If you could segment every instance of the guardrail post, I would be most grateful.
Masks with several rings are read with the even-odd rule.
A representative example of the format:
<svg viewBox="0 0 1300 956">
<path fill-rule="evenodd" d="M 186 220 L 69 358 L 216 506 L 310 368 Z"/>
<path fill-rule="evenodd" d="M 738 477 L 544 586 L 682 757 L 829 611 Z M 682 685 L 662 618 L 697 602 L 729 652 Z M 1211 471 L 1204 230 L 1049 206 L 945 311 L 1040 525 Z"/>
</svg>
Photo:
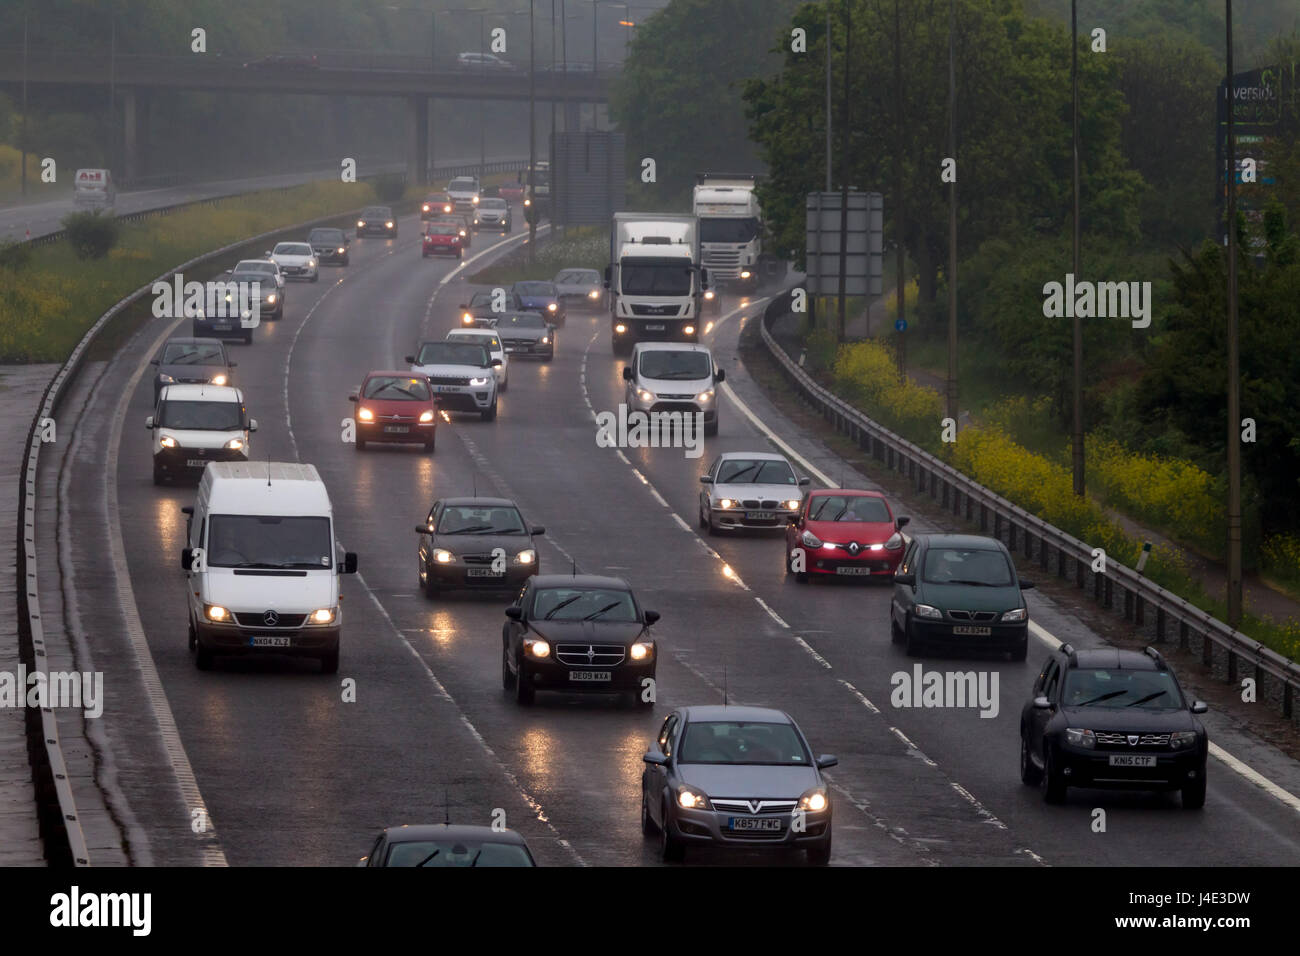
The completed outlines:
<svg viewBox="0 0 1300 956">
<path fill-rule="evenodd" d="M 1043 570 L 1047 570 L 1049 566 L 1049 549 L 1047 545 L 1047 540 L 1045 536 L 1040 536 L 1039 548 L 1040 566 Z"/>
<path fill-rule="evenodd" d="M 1137 626 L 1144 626 L 1144 618 L 1145 602 L 1140 594 L 1134 592 L 1134 619 Z"/>
<path fill-rule="evenodd" d="M 1208 667 L 1212 667 L 1212 643 L 1208 631 L 1202 635 L 1202 663 Z"/>
<path fill-rule="evenodd" d="M 988 509 L 986 504 L 982 502 L 980 504 L 980 511 L 979 524 L 981 532 L 987 532 L 988 528 Z"/>
<path fill-rule="evenodd" d="M 1000 540 L 1002 535 L 1001 525 L 1002 523 L 1002 518 L 1000 513 L 996 512 L 994 514 L 994 528 L 993 537 Z"/>
<path fill-rule="evenodd" d="M 1227 682 L 1234 685 L 1237 681 L 1237 671 L 1238 655 L 1230 648 L 1226 650 L 1227 656 Z"/>
<path fill-rule="evenodd" d="M 1017 527 L 1013 519 L 1008 519 L 1009 545 L 1009 550 L 1013 552 L 1017 549 Z"/>
<path fill-rule="evenodd" d="M 1190 646 L 1189 637 L 1189 624 L 1184 620 L 1179 620 L 1179 647 L 1180 651 L 1187 652 Z"/>
<path fill-rule="evenodd" d="M 950 488 L 948 480 L 944 479 L 941 482 L 941 505 L 945 510 L 949 510 L 950 506 Z"/>
<path fill-rule="evenodd" d="M 1283 679 L 1283 691 L 1282 712 L 1285 717 L 1291 718 L 1293 711 L 1293 684 L 1289 681 Z"/>
</svg>

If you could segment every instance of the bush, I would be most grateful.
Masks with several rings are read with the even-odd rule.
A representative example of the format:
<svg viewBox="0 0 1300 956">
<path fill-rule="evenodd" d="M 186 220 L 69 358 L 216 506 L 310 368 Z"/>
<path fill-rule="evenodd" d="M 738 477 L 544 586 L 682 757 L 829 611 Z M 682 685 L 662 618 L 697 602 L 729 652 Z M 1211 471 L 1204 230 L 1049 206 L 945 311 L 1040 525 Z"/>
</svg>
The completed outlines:
<svg viewBox="0 0 1300 956">
<path fill-rule="evenodd" d="M 121 223 L 112 215 L 101 215 L 99 211 L 71 213 L 62 220 L 62 224 L 67 233 L 67 238 L 78 259 L 103 259 L 117 242 L 121 229 Z"/>
<path fill-rule="evenodd" d="M 406 179 L 404 175 L 395 173 L 389 173 L 378 177 L 374 184 L 375 193 L 381 200 L 391 203 L 399 202 L 404 198 L 406 190 Z"/>
<path fill-rule="evenodd" d="M 30 244 L 24 241 L 6 241 L 0 243 L 0 267 L 16 271 L 23 269 L 30 263 L 32 255 L 32 248 Z"/>
</svg>

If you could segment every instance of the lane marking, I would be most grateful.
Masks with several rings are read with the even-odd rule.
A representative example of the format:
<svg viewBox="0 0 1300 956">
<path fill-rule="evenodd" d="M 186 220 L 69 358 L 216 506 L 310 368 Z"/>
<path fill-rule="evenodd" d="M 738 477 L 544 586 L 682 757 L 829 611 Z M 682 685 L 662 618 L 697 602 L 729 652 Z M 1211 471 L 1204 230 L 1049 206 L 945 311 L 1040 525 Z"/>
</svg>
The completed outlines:
<svg viewBox="0 0 1300 956">
<path fill-rule="evenodd" d="M 790 626 L 760 597 L 755 594 L 754 599 L 759 606 L 782 628 L 788 630 Z"/>
</svg>

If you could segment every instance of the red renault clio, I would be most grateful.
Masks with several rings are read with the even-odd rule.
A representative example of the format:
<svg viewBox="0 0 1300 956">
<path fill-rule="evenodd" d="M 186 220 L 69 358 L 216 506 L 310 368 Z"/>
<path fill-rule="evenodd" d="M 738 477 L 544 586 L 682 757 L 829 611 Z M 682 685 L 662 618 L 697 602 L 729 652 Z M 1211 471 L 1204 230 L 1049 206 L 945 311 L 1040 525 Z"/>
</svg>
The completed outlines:
<svg viewBox="0 0 1300 956">
<path fill-rule="evenodd" d="M 427 453 L 435 450 L 438 404 L 428 377 L 422 374 L 408 371 L 372 371 L 366 377 L 359 390 L 348 397 L 357 404 L 356 415 L 355 446 L 357 451 L 363 451 L 367 442 L 422 443 Z"/>
<path fill-rule="evenodd" d="M 905 516 L 895 518 L 884 496 L 878 492 L 861 490 L 828 489 L 809 492 L 799 513 L 786 528 L 786 571 L 805 582 L 809 575 L 854 576 L 892 576 L 902 558 L 906 542 L 901 530 L 911 519 Z"/>
</svg>

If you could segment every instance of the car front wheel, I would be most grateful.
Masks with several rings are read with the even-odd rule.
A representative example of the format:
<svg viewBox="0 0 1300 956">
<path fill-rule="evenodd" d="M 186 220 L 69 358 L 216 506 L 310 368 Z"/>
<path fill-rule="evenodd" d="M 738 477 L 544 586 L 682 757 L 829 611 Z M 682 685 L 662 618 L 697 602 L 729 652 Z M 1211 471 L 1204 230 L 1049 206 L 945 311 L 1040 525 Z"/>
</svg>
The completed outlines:
<svg viewBox="0 0 1300 956">
<path fill-rule="evenodd" d="M 665 803 L 662 814 L 663 823 L 660 827 L 661 843 L 661 857 L 664 862 L 681 862 L 685 855 L 685 848 L 682 842 L 672 834 L 669 814 Z"/>
<path fill-rule="evenodd" d="M 1181 802 L 1184 809 L 1192 810 L 1203 808 L 1205 802 L 1207 783 L 1204 764 L 1198 770 L 1198 776 L 1196 780 L 1181 789 Z"/>
<path fill-rule="evenodd" d="M 1037 766 L 1032 762 L 1027 741 L 1022 733 L 1020 751 L 1020 774 L 1022 783 L 1028 786 L 1037 786 L 1040 782 L 1041 772 Z"/>
</svg>

